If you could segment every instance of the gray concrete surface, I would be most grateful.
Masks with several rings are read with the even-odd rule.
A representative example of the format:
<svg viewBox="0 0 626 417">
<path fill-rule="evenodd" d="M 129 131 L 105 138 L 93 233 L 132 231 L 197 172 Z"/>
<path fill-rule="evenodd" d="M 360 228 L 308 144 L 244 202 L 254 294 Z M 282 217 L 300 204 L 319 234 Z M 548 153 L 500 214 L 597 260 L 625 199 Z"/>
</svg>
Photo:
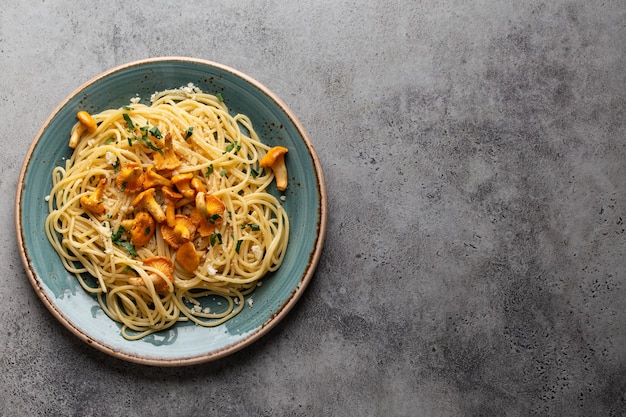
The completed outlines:
<svg viewBox="0 0 626 417">
<path fill-rule="evenodd" d="M 201 416 L 626 416 L 626 277 L 625 273 L 626 163 L 626 4 L 623 0 L 603 1 L 331 1 L 99 2 L 88 5 L 63 0 L 5 2 L 0 10 L 0 156 L 2 196 L 13 197 L 24 154 L 41 123 L 60 101 L 77 86 L 105 69 L 136 59 L 164 55 L 185 55 L 218 61 L 250 74 L 281 96 L 297 114 L 312 137 L 325 170 L 329 203 L 329 224 L 325 250 L 312 284 L 291 314 L 270 333 L 252 346 L 220 361 L 179 369 L 162 369 L 124 363 L 81 343 L 53 319 L 31 289 L 20 262 L 13 233 L 13 198 L 0 199 L 0 213 L 7 235 L 0 243 L 0 336 L 0 416 Z"/>
</svg>

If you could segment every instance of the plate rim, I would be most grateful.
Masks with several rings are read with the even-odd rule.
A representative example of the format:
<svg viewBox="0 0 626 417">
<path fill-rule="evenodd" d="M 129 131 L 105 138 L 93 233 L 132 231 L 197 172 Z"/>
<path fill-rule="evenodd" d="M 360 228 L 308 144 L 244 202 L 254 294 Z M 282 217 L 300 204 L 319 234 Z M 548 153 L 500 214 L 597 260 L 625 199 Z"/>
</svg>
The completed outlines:
<svg viewBox="0 0 626 417">
<path fill-rule="evenodd" d="M 188 366 L 221 359 L 242 349 L 256 341 L 271 330 L 291 311 L 310 283 L 320 260 L 326 235 L 328 211 L 326 185 L 320 160 L 309 135 L 298 118 L 282 99 L 262 83 L 248 75 L 230 66 L 206 59 L 181 56 L 162 56 L 131 61 L 115 66 L 92 77 L 73 90 L 52 110 L 36 133 L 27 150 L 21 167 L 16 186 L 14 209 L 14 219 L 17 244 L 23 266 L 30 283 L 39 298 L 54 317 L 67 329 L 79 339 L 98 350 L 116 358 L 135 363 L 154 366 Z M 303 275 L 288 299 L 261 325 L 233 344 L 212 352 L 183 358 L 165 359 L 142 357 L 123 352 L 91 338 L 87 333 L 73 325 L 49 298 L 42 287 L 43 283 L 35 272 L 28 257 L 22 224 L 22 198 L 24 190 L 24 181 L 34 152 L 48 126 L 70 100 L 79 95 L 84 89 L 113 74 L 134 67 L 168 62 L 191 63 L 215 68 L 228 73 L 247 82 L 259 90 L 267 97 L 272 100 L 291 121 L 301 137 L 313 164 L 318 186 L 318 211 L 317 228 L 318 232 Z"/>
</svg>

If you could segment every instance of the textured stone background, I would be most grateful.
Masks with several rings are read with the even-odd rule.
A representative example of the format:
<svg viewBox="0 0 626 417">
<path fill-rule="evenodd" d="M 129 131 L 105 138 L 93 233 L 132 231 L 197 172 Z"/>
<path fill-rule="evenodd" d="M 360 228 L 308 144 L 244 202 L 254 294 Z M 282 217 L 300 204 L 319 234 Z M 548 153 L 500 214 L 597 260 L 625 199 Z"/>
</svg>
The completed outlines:
<svg viewBox="0 0 626 417">
<path fill-rule="evenodd" d="M 527 416 L 626 416 L 625 136 L 626 132 L 626 3 L 622 1 L 332 1 L 286 2 L 272 1 L 101 2 L 89 5 L 64 0 L 6 2 L 0 10 L 0 164 L 1 216 L 8 236 L 0 241 L 0 336 L 0 416 L 184 415 Z M 32 290 L 20 263 L 13 231 L 13 196 L 24 155 L 39 126 L 66 95 L 99 72 L 131 60 L 162 55 L 187 55 L 221 62 L 255 77 L 283 98 L 309 130 L 325 170 L 330 211 L 326 246 L 313 282 L 292 313 L 259 342 L 221 361 L 180 369 L 158 369 L 121 362 L 80 342 L 53 319 Z"/>
</svg>

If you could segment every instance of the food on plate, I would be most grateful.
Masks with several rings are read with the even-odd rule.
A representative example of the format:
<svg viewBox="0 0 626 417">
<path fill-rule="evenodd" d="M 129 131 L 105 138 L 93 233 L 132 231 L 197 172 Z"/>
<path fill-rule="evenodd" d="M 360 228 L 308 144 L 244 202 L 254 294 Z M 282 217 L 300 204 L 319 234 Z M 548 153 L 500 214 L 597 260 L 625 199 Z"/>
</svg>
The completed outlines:
<svg viewBox="0 0 626 417">
<path fill-rule="evenodd" d="M 268 191 L 274 181 L 279 192 L 287 188 L 285 157 L 288 148 L 263 144 L 247 115 L 231 115 L 221 96 L 208 94 L 191 85 L 155 93 L 148 105 L 133 97 L 126 106 L 93 114 L 82 110 L 76 115 L 78 120 L 69 134 L 68 146 L 74 150 L 71 157 L 53 170 L 52 187 L 48 198 L 49 212 L 45 227 L 48 239 L 60 256 L 66 269 L 74 274 L 84 289 L 96 296 L 104 313 L 121 324 L 123 337 L 134 340 L 170 327 L 181 321 L 191 321 L 203 326 L 217 326 L 238 314 L 246 305 L 244 297 L 255 289 L 266 274 L 280 268 L 288 244 L 289 222 L 281 201 Z"/>
</svg>

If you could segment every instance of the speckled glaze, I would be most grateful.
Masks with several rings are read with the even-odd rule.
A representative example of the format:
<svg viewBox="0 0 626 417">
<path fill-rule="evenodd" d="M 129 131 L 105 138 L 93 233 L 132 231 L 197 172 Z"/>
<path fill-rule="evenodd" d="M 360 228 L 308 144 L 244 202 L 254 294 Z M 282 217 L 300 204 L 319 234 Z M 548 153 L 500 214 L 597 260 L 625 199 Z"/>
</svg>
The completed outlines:
<svg viewBox="0 0 626 417">
<path fill-rule="evenodd" d="M 223 357 L 248 345 L 266 333 L 289 312 L 309 283 L 321 254 L 326 228 L 326 191 L 320 163 L 309 137 L 296 117 L 282 100 L 258 82 L 231 68 L 209 61 L 179 57 L 164 57 L 133 62 L 110 70 L 85 83 L 60 104 L 47 120 L 36 136 L 26 156 L 19 179 L 16 197 L 16 227 L 18 244 L 23 264 L 32 285 L 45 305 L 60 322 L 78 337 L 96 348 L 121 359 L 150 365 L 167 366 L 190 365 Z M 283 145 L 290 149 L 286 160 L 290 183 L 284 204 L 291 226 L 289 247 L 280 270 L 264 279 L 263 285 L 250 295 L 254 303 L 228 322 L 215 328 L 204 328 L 189 324 L 180 324 L 169 330 L 149 336 L 139 341 L 127 341 L 120 334 L 120 327 L 101 311 L 95 299 L 83 291 L 73 276 L 66 271 L 45 235 L 44 224 L 49 209 L 45 199 L 51 187 L 51 171 L 72 153 L 67 144 L 70 128 L 74 124 L 77 111 L 86 110 L 93 113 L 127 104 L 132 97 L 139 96 L 146 103 L 154 92 L 182 86 L 192 83 L 208 93 L 221 93 L 231 113 L 243 113 L 249 115 L 263 142 L 272 145 Z"/>
</svg>

